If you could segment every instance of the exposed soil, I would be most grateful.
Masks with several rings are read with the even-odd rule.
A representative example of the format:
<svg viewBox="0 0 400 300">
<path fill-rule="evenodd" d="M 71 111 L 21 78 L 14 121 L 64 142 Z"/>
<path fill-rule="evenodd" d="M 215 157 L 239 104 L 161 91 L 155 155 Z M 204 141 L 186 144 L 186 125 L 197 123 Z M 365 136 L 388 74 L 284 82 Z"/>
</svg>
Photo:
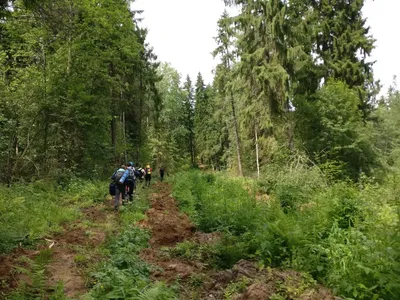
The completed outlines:
<svg viewBox="0 0 400 300">
<path fill-rule="evenodd" d="M 85 285 L 85 281 L 82 274 L 81 274 L 80 270 L 74 262 L 74 260 L 76 253 L 73 251 L 63 247 L 55 249 L 53 253 L 53 262 L 48 266 L 47 271 L 49 273 L 49 277 L 48 284 L 51 286 L 55 286 L 58 282 L 62 281 L 64 284 L 64 292 L 67 296 L 72 297 L 78 295 L 84 294 L 86 290 Z"/>
<path fill-rule="evenodd" d="M 105 213 L 106 207 L 105 207 L 101 209 L 97 206 L 94 206 L 83 209 L 82 211 L 87 219 L 94 222 L 99 223 L 103 223 L 105 222 L 107 218 L 107 214 Z M 106 200 L 107 203 L 111 202 L 108 200 Z"/>
<path fill-rule="evenodd" d="M 273 296 L 280 295 L 286 299 L 317 300 L 321 299 L 332 300 L 336 299 L 329 290 L 316 284 L 309 278 L 293 270 L 268 269 L 260 269 L 254 262 L 241 260 L 232 269 L 220 271 L 213 270 L 210 266 L 200 261 L 174 257 L 165 254 L 165 247 L 173 248 L 179 243 L 185 241 L 191 241 L 202 245 L 207 244 L 217 244 L 221 237 L 219 233 L 204 233 L 198 232 L 188 216 L 180 212 L 176 201 L 171 195 L 171 189 L 167 183 L 158 183 L 154 185 L 155 193 L 151 195 L 152 208 L 147 211 L 147 220 L 140 222 L 140 226 L 148 228 L 151 232 L 150 248 L 144 250 L 141 254 L 141 258 L 153 265 L 151 276 L 153 280 L 162 281 L 172 283 L 179 279 L 181 290 L 181 299 L 210 299 L 256 300 L 269 299 Z M 64 232 L 56 235 L 45 241 L 36 251 L 18 248 L 8 255 L 0 256 L 0 297 L 16 287 L 22 281 L 29 285 L 31 281 L 27 276 L 15 273 L 15 267 L 25 265 L 18 259 L 24 256 L 33 259 L 37 256 L 40 250 L 51 246 L 52 252 L 52 260 L 47 267 L 46 272 L 49 287 L 53 287 L 60 281 L 64 282 L 64 291 L 67 297 L 76 297 L 84 294 L 87 290 L 85 276 L 85 270 L 77 261 L 78 249 L 83 248 L 90 252 L 94 252 L 96 248 L 104 242 L 106 235 L 103 229 L 115 227 L 116 215 L 108 200 L 104 205 L 91 207 L 83 210 L 83 218 L 66 226 Z"/>
<path fill-rule="evenodd" d="M 112 208 L 107 205 L 93 206 L 82 210 L 83 218 L 70 224 L 65 226 L 63 232 L 56 234 L 43 242 L 36 251 L 17 248 L 11 254 L 0 256 L 0 296 L 6 294 L 23 282 L 30 285 L 32 281 L 26 276 L 15 272 L 15 268 L 21 265 L 20 258 L 25 256 L 33 260 L 42 249 L 51 248 L 52 252 L 52 258 L 45 271 L 47 279 L 47 283 L 49 287 L 55 286 L 61 280 L 64 284 L 64 291 L 66 296 L 73 297 L 84 294 L 87 290 L 84 269 L 76 263 L 75 259 L 78 253 L 76 249 L 80 247 L 90 250 L 96 248 L 104 242 L 106 235 L 103 229 L 106 224 L 110 222 L 114 222 L 115 216 L 112 212 Z M 84 220 L 88 220 L 90 225 L 84 224 Z"/>
<path fill-rule="evenodd" d="M 191 238 L 195 231 L 195 227 L 191 222 L 187 215 L 180 213 L 175 199 L 170 196 L 170 187 L 165 183 L 159 183 L 154 186 L 157 191 L 158 192 L 151 195 L 151 204 L 152 208 L 148 210 L 146 214 L 148 218 L 147 221 L 142 222 L 142 226 L 151 229 L 152 235 L 150 242 L 152 248 L 158 248 L 162 246 L 173 246 L 182 241 Z"/>
<path fill-rule="evenodd" d="M 170 195 L 171 191 L 169 185 L 165 183 L 158 183 L 153 186 L 157 193 L 151 194 L 151 202 L 152 208 L 147 211 L 147 220 L 140 223 L 141 226 L 150 229 L 152 235 L 150 242 L 151 248 L 144 250 L 141 254 L 142 259 L 154 265 L 160 267 L 152 271 L 152 278 L 159 281 L 172 282 L 178 278 L 185 279 L 189 277 L 193 274 L 200 271 L 203 267 L 201 263 L 197 262 L 189 262 L 177 259 L 167 258 L 159 253 L 160 248 L 165 246 L 172 247 L 178 243 L 195 236 L 195 227 L 191 222 L 187 215 L 180 213 L 178 207 L 176 200 Z"/>
</svg>

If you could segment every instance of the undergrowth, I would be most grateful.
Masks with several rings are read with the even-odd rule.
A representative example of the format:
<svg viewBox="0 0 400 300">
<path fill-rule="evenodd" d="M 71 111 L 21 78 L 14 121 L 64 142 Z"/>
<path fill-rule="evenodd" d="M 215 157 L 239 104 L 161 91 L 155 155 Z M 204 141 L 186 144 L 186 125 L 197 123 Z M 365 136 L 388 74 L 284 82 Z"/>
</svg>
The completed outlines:
<svg viewBox="0 0 400 300">
<path fill-rule="evenodd" d="M 363 182 L 363 189 L 348 182 L 328 182 L 324 175 L 317 169 L 298 164 L 294 167 L 271 167 L 259 181 L 248 179 L 231 178 L 225 174 L 208 174 L 195 171 L 180 173 L 173 180 L 173 194 L 177 199 L 182 210 L 188 214 L 201 230 L 206 232 L 221 231 L 224 235 L 214 253 L 219 258 L 217 264 L 227 268 L 243 258 L 257 259 L 261 265 L 276 267 L 292 268 L 310 273 L 313 277 L 332 289 L 336 294 L 346 298 L 361 299 L 400 299 L 400 259 L 399 196 L 400 177 L 393 176 L 385 183 L 379 186 L 371 182 Z M 266 193 L 269 197 L 259 197 Z"/>
<path fill-rule="evenodd" d="M 26 276 L 30 279 L 31 283 L 22 282 L 19 288 L 6 297 L 7 300 L 25 300 L 38 299 L 61 300 L 65 300 L 67 299 L 64 294 L 64 289 L 62 281 L 50 290 L 47 284 L 46 275 L 46 265 L 52 260 L 52 250 L 50 249 L 43 250 L 33 259 L 23 256 L 18 261 L 25 266 L 16 267 L 15 272 Z"/>
<path fill-rule="evenodd" d="M 139 256 L 140 251 L 148 247 L 148 241 L 150 237 L 149 232 L 134 226 L 129 226 L 120 235 L 110 242 L 107 248 L 109 255 L 109 260 L 96 271 L 92 275 L 92 290 L 84 299 L 126 299 L 159 300 L 176 299 L 174 290 L 161 283 L 152 283 L 150 279 L 150 274 L 151 266 L 142 260 Z"/>
<path fill-rule="evenodd" d="M 18 184 L 11 187 L 0 186 L 0 253 L 8 252 L 18 245 L 29 246 L 48 233 L 62 231 L 62 225 L 79 217 L 79 208 L 91 205 L 95 201 L 103 201 L 107 185 L 103 182 L 94 182 L 80 181 L 75 180 L 68 186 L 63 188 L 54 184 L 43 181 L 39 181 L 26 185 Z"/>
</svg>

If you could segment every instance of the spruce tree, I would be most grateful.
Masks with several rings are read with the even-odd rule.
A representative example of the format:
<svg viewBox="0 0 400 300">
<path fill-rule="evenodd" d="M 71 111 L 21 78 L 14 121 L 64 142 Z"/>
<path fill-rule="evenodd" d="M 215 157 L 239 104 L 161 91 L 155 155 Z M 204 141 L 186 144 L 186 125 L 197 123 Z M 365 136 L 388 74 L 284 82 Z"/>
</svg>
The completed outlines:
<svg viewBox="0 0 400 300">
<path fill-rule="evenodd" d="M 232 20 L 226 11 L 225 11 L 218 22 L 218 34 L 216 38 L 218 46 L 213 53 L 214 57 L 219 56 L 222 62 L 217 66 L 216 73 L 215 85 L 223 104 L 222 105 L 225 109 L 229 106 L 230 110 L 227 121 L 228 123 L 227 128 L 231 127 L 229 123 L 233 124 L 234 135 L 234 139 L 236 146 L 236 151 L 238 172 L 240 176 L 243 176 L 242 158 L 241 149 L 241 143 L 239 131 L 239 124 L 237 114 L 237 106 L 235 97 L 233 84 L 234 80 L 233 67 L 237 53 L 233 47 L 234 31 L 232 27 Z"/>
<path fill-rule="evenodd" d="M 351 88 L 357 89 L 359 95 L 360 101 L 359 107 L 363 112 L 365 118 L 371 110 L 371 103 L 376 87 L 374 80 L 372 68 L 374 63 L 367 60 L 374 48 L 374 40 L 369 33 L 370 29 L 366 25 L 366 21 L 362 15 L 362 11 L 365 1 L 361 0 L 350 1 L 350 3 L 340 0 L 308 1 L 313 10 L 315 19 L 314 26 L 315 53 L 322 62 L 320 66 L 322 74 L 321 75 L 326 82 L 331 78 L 343 81 Z"/>
<path fill-rule="evenodd" d="M 208 111 L 208 101 L 206 92 L 206 88 L 201 74 L 199 73 L 196 80 L 195 89 L 195 126 L 196 148 L 197 153 L 200 157 L 201 163 L 204 163 L 204 152 L 206 148 L 207 132 L 207 124 L 209 116 Z"/>
<path fill-rule="evenodd" d="M 195 135 L 194 112 L 195 102 L 192 84 L 192 82 L 190 78 L 188 74 L 185 82 L 183 88 L 186 93 L 186 97 L 184 99 L 184 122 L 187 133 L 187 137 L 188 153 L 190 154 L 192 167 L 196 164 L 195 157 Z"/>
</svg>

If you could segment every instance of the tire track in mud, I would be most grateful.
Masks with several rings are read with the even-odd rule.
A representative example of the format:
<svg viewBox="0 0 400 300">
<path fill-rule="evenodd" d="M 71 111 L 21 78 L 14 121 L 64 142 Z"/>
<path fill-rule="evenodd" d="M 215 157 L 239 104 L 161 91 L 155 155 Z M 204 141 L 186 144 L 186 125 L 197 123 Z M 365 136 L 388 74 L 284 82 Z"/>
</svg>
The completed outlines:
<svg viewBox="0 0 400 300">
<path fill-rule="evenodd" d="M 177 278 L 186 279 L 192 275 L 199 272 L 203 269 L 203 265 L 199 262 L 189 262 L 175 258 L 166 257 L 159 252 L 164 247 L 172 247 L 181 242 L 192 239 L 195 235 L 196 228 L 187 215 L 180 212 L 176 201 L 171 195 L 171 187 L 166 183 L 158 183 L 153 186 L 155 193 L 150 195 L 151 207 L 146 213 L 148 219 L 138 223 L 142 227 L 151 230 L 150 248 L 144 250 L 141 254 L 141 258 L 151 264 L 161 268 L 158 270 L 153 270 L 152 275 L 152 280 L 163 281 L 169 283 L 174 282 Z"/>
<path fill-rule="evenodd" d="M 106 234 L 102 226 L 110 222 L 115 223 L 115 217 L 111 210 L 106 206 L 93 206 L 82 210 L 84 216 L 83 220 L 78 220 L 67 226 L 64 233 L 55 236 L 54 239 L 55 244 L 53 248 L 52 262 L 47 266 L 46 271 L 48 275 L 48 285 L 54 286 L 61 281 L 64 283 L 64 292 L 66 296 L 71 297 L 79 296 L 85 294 L 87 290 L 87 284 L 83 268 L 78 265 L 75 259 L 79 253 L 76 248 L 83 248 L 89 251 L 93 251 L 105 242 Z M 87 227 L 84 221 L 89 221 L 91 226 Z"/>
</svg>

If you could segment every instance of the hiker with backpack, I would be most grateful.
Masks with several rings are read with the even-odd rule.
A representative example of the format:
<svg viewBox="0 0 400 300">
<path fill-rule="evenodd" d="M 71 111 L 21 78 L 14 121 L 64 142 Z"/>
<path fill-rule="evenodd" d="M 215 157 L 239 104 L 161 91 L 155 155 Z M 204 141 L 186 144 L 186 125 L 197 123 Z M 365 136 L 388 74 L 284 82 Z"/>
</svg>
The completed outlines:
<svg viewBox="0 0 400 300">
<path fill-rule="evenodd" d="M 126 179 L 126 185 L 128 190 L 129 202 L 132 202 L 133 200 L 133 196 L 135 188 L 136 182 L 136 180 L 134 164 L 133 162 L 130 162 L 128 167 L 127 169 L 129 173 Z"/>
<path fill-rule="evenodd" d="M 161 183 L 163 181 L 164 177 L 164 173 L 165 171 L 163 166 L 161 166 L 161 168 L 159 170 L 160 177 Z"/>
<path fill-rule="evenodd" d="M 125 199 L 125 190 L 126 188 L 125 181 L 129 174 L 129 170 L 127 170 L 125 165 L 122 165 L 118 170 L 114 172 L 114 173 L 111 177 L 112 182 L 111 184 L 114 184 L 115 191 L 114 206 L 115 211 L 118 211 L 120 199 L 122 193 L 122 201 L 126 200 Z M 110 186 L 110 191 L 112 190 L 111 185 Z"/>
<path fill-rule="evenodd" d="M 152 169 L 149 164 L 147 164 L 145 170 L 145 185 L 149 187 L 151 182 L 151 179 Z"/>
<path fill-rule="evenodd" d="M 143 176 L 142 169 L 140 166 L 137 168 L 135 168 L 135 185 L 134 190 L 135 188 L 135 193 L 139 192 L 138 191 L 138 187 L 143 181 Z"/>
</svg>

